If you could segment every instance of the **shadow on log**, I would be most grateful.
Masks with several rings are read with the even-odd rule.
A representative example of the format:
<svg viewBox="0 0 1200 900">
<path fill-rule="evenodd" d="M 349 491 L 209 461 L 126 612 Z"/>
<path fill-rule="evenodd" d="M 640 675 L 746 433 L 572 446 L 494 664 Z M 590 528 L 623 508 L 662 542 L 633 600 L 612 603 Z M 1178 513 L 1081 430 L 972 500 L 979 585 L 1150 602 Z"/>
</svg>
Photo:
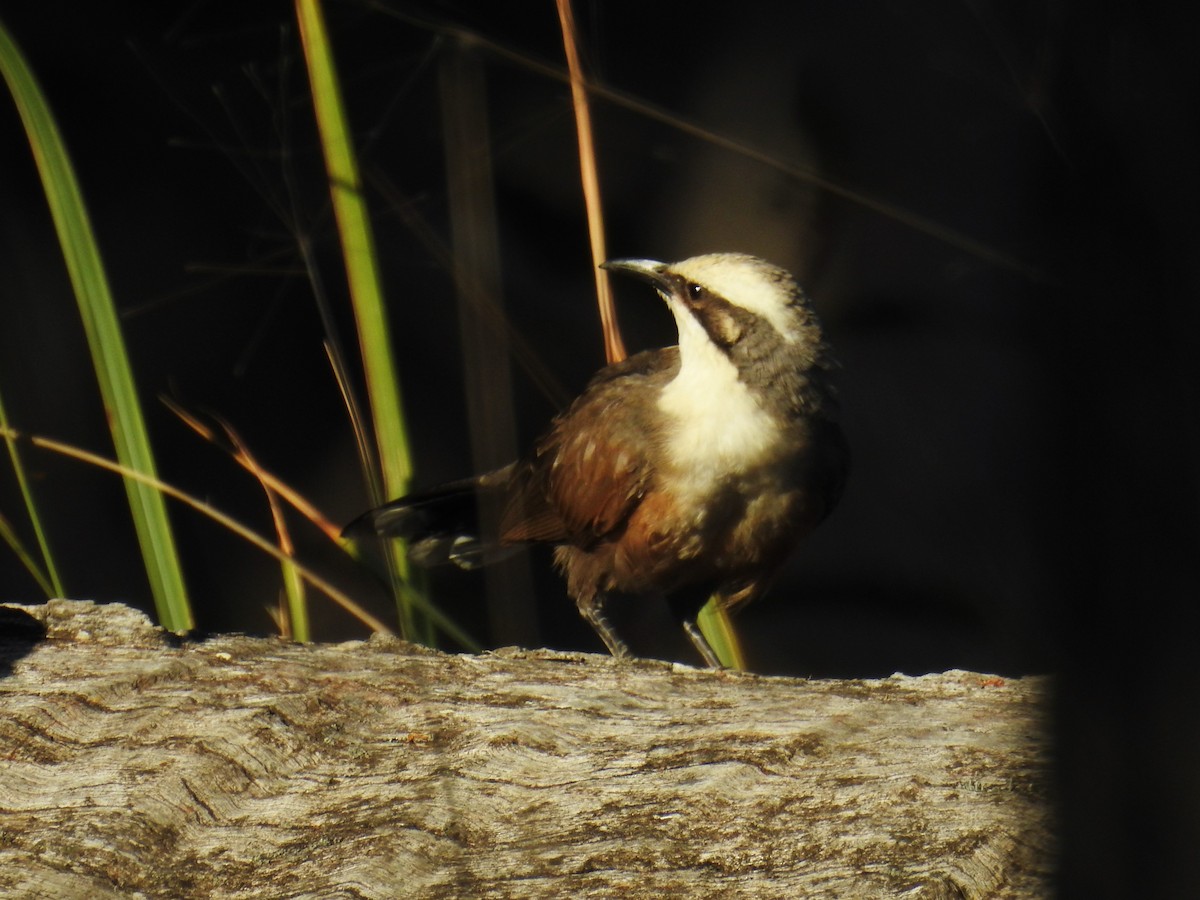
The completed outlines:
<svg viewBox="0 0 1200 900">
<path fill-rule="evenodd" d="M 699 670 L 672 664 L 543 651 L 503 651 L 481 656 L 446 655 L 385 638 L 334 645 L 294 645 L 280 640 L 225 636 L 181 646 L 126 606 L 55 601 L 40 607 L 5 607 L 3 623 L 26 614 L 23 643 L 0 640 L 0 841 L 0 896 L 110 897 L 496 897 L 1031 898 L 1050 894 L 1052 849 L 1043 678 L 1004 680 L 964 672 L 866 681 L 810 681 Z"/>
</svg>

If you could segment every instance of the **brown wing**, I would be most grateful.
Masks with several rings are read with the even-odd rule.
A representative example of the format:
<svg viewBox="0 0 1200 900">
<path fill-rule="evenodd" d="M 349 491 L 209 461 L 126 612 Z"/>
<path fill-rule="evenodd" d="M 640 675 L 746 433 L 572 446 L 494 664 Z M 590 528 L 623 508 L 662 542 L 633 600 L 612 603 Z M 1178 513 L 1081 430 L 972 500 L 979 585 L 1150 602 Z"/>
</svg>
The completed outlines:
<svg viewBox="0 0 1200 900">
<path fill-rule="evenodd" d="M 538 541 L 587 545 L 621 528 L 646 491 L 652 474 L 650 454 L 654 453 L 656 438 L 650 416 L 659 390 L 678 370 L 678 354 L 674 347 L 640 354 L 597 373 L 583 394 L 555 420 L 529 459 L 517 466 L 501 528 L 503 542 Z"/>
</svg>

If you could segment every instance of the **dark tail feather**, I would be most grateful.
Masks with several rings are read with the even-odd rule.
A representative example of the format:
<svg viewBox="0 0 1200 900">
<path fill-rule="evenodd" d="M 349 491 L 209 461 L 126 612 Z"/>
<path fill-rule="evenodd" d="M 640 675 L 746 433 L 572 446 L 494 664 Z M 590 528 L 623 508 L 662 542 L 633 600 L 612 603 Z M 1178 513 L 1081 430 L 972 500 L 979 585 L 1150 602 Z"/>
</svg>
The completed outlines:
<svg viewBox="0 0 1200 900">
<path fill-rule="evenodd" d="M 402 539 L 408 544 L 408 557 L 418 565 L 429 567 L 451 563 L 461 568 L 470 569 L 498 560 L 514 552 L 516 548 L 501 546 L 495 537 L 486 538 L 480 534 L 480 496 L 500 500 L 507 480 L 499 472 L 447 484 L 426 492 L 408 495 L 371 510 L 349 524 L 343 531 L 343 536 L 354 537 L 369 534 Z"/>
</svg>

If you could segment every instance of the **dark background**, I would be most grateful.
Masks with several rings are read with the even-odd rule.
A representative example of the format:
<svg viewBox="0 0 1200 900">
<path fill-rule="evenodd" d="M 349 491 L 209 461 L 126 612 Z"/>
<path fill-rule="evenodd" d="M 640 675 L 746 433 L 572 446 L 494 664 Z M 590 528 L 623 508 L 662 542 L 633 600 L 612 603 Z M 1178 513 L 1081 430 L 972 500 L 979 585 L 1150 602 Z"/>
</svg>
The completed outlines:
<svg viewBox="0 0 1200 900">
<path fill-rule="evenodd" d="M 962 668 L 1011 675 L 1054 672 L 1066 897 L 1188 896 L 1200 833 L 1194 607 L 1198 580 L 1196 344 L 1200 258 L 1196 33 L 1181 4 L 951 2 L 577 3 L 587 64 L 604 85 L 771 156 L 782 170 L 606 100 L 594 106 L 610 255 L 674 259 L 715 250 L 751 251 L 791 268 L 813 297 L 842 363 L 841 394 L 855 465 L 843 505 L 798 554 L 782 583 L 738 619 L 754 669 L 811 676 L 874 676 Z M 341 523 L 369 505 L 346 417 L 320 343 L 325 335 L 297 249 L 300 235 L 313 241 L 343 342 L 354 346 L 302 63 L 289 4 L 3 2 L 0 14 L 41 79 L 72 153 L 121 310 L 163 477 L 270 534 L 262 490 L 220 452 L 198 440 L 156 401 L 159 394 L 230 420 L 259 459 Z M 458 318 L 443 247 L 450 238 L 437 71 L 464 29 L 530 59 L 560 65 L 563 49 L 552 4 L 345 2 L 326 10 L 368 181 L 421 488 L 471 470 Z M 562 83 L 482 46 L 507 316 L 558 384 L 546 391 L 516 359 L 509 407 L 526 442 L 602 362 L 568 91 Z M 19 119 L 7 101 L 0 107 L 0 389 L 14 425 L 112 455 L 78 316 Z M 70 596 L 151 606 L 119 480 L 32 450 L 25 453 Z M 270 632 L 279 566 L 192 512 L 172 507 L 187 577 L 202 629 Z M 537 619 L 512 625 L 525 642 L 596 650 L 599 643 L 577 617 L 543 553 L 533 553 Z M 296 523 L 300 555 L 385 618 L 391 603 L 372 577 Z M 623 329 L 631 349 L 673 342 L 671 318 L 642 285 L 616 284 Z M 489 645 L 480 576 L 440 572 L 430 585 L 447 610 Z M 691 659 L 659 610 L 628 610 L 626 625 L 645 654 Z M 0 552 L 0 601 L 36 602 L 37 586 L 7 550 Z M 356 622 L 314 599 L 318 636 L 330 640 L 362 635 Z M 11 477 L 0 477 L 0 508 L 31 543 Z"/>
</svg>

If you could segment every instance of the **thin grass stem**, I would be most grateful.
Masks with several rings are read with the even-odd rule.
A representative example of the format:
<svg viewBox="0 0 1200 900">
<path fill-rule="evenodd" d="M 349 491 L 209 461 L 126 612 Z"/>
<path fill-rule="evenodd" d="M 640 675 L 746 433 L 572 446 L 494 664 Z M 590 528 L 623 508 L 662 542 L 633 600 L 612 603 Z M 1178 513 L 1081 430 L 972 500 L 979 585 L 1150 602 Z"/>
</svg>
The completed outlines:
<svg viewBox="0 0 1200 900">
<path fill-rule="evenodd" d="M 10 523 L 0 517 L 0 534 L 32 575 L 48 598 L 66 596 L 57 570 L 25 470 L 16 441 L 6 436 L 5 440 L 18 486 L 41 553 L 42 565 L 38 564 L 20 541 Z M 8 429 L 9 423 L 3 402 L 0 398 L 0 429 Z"/>
</svg>

